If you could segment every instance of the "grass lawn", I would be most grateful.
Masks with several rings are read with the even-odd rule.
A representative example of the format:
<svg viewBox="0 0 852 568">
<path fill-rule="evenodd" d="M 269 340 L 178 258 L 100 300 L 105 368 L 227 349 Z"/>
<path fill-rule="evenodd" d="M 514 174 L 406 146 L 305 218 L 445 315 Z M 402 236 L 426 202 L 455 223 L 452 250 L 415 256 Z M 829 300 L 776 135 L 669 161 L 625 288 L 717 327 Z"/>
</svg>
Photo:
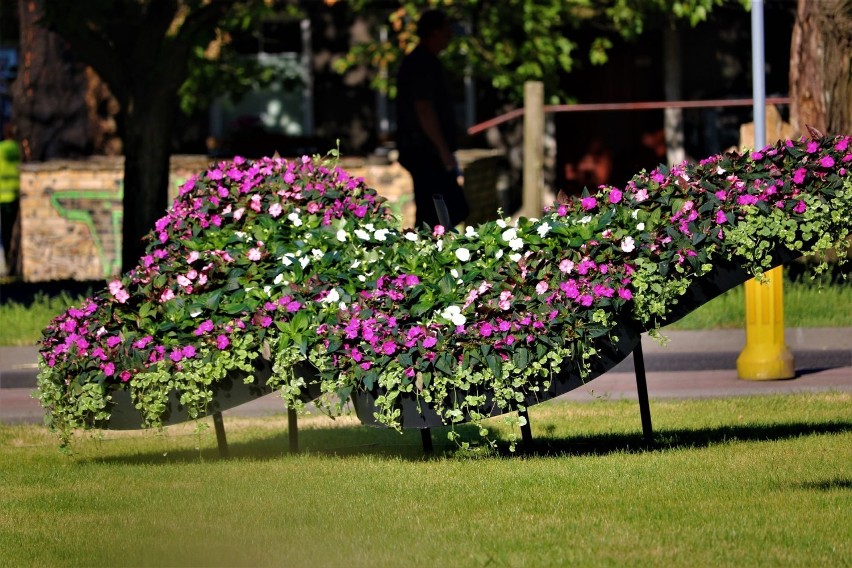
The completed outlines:
<svg viewBox="0 0 852 568">
<path fill-rule="evenodd" d="M 551 402 L 529 409 L 536 447 L 524 455 L 458 451 L 445 443 L 445 432 L 433 431 L 437 455 L 423 459 L 418 432 L 395 433 L 356 426 L 353 418 L 302 417 L 300 424 L 301 455 L 287 455 L 286 416 L 260 419 L 226 418 L 231 459 L 218 460 L 212 428 L 198 435 L 190 424 L 166 429 L 163 434 L 107 432 L 97 439 L 84 434 L 76 439 L 73 458 L 58 453 L 56 439 L 40 426 L 0 426 L 0 565 L 5 566 L 464 566 L 849 566 L 852 555 L 852 394 L 831 393 L 684 401 L 651 401 L 657 443 L 651 449 L 643 446 L 637 404 L 629 401 Z M 488 423 L 503 449 L 508 432 L 499 418 Z M 462 427 L 464 436 L 475 437 L 471 427 Z"/>
</svg>

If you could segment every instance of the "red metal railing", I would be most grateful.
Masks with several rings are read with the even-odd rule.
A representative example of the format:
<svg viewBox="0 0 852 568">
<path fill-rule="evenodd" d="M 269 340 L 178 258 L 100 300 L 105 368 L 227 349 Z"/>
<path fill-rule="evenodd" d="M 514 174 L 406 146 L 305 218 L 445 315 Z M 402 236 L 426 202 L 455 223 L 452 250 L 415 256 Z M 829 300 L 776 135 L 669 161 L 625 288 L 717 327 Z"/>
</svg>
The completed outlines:
<svg viewBox="0 0 852 568">
<path fill-rule="evenodd" d="M 612 103 L 571 104 L 561 105 L 544 105 L 544 113 L 568 112 L 622 111 L 627 110 L 657 110 L 669 108 L 711 108 L 753 106 L 753 99 L 722 99 L 687 101 L 662 101 L 646 102 Z M 466 132 L 470 135 L 475 135 L 487 129 L 524 115 L 524 108 L 518 108 L 470 127 Z M 765 99 L 767 105 L 788 104 L 792 101 L 789 97 L 769 97 Z"/>
</svg>

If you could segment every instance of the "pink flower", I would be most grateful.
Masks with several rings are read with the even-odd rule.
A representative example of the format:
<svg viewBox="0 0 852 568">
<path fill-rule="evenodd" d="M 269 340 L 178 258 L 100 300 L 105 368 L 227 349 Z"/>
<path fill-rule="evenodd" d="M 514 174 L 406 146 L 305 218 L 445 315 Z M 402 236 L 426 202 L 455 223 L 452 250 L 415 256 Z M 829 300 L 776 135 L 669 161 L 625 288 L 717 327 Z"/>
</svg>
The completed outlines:
<svg viewBox="0 0 852 568">
<path fill-rule="evenodd" d="M 619 203 L 622 199 L 623 193 L 619 189 L 613 188 L 609 195 L 609 202 L 613 204 Z"/>
<path fill-rule="evenodd" d="M 440 226 L 439 224 L 434 226 L 433 231 L 433 236 L 441 236 L 445 234 L 445 229 L 441 224 Z"/>
<path fill-rule="evenodd" d="M 276 202 L 272 204 L 269 208 L 269 214 L 274 218 L 276 218 L 282 214 L 282 208 L 280 204 Z"/>
<path fill-rule="evenodd" d="M 434 346 L 437 342 L 436 338 L 432 336 L 427 336 L 423 341 L 423 347 L 426 348 L 430 348 Z"/>
<path fill-rule="evenodd" d="M 485 322 L 480 325 L 479 330 L 480 334 L 484 337 L 491 336 L 494 330 L 493 326 L 489 322 Z"/>
<path fill-rule="evenodd" d="M 651 175 L 651 179 L 656 182 L 662 184 L 665 180 L 665 178 L 659 170 L 654 170 Z"/>
<path fill-rule="evenodd" d="M 833 158 L 830 156 L 823 156 L 820 161 L 821 166 L 827 168 L 833 167 L 835 163 Z"/>
<path fill-rule="evenodd" d="M 540 281 L 536 286 L 536 292 L 540 295 L 542 295 L 546 293 L 548 289 L 548 283 L 545 281 Z"/>
<path fill-rule="evenodd" d="M 848 146 L 849 141 L 849 137 L 847 136 L 848 137 L 843 137 L 835 146 L 835 150 L 839 152 L 842 152 L 846 150 Z"/>
<path fill-rule="evenodd" d="M 107 376 L 108 377 L 113 375 L 115 371 L 115 367 L 113 362 L 108 362 L 102 366 L 102 369 L 106 377 Z"/>
<path fill-rule="evenodd" d="M 758 199 L 756 196 L 748 194 L 743 194 L 737 200 L 738 205 L 752 205 L 757 203 Z"/>
<path fill-rule="evenodd" d="M 793 179 L 794 183 L 800 184 L 804 181 L 807 171 L 805 168 L 799 168 L 794 172 Z"/>
<path fill-rule="evenodd" d="M 195 356 L 196 355 L 196 351 L 195 347 L 191 345 L 186 345 L 188 346 L 184 346 L 181 350 L 181 354 L 186 358 L 191 358 Z"/>
<path fill-rule="evenodd" d="M 180 349 L 176 347 L 170 352 L 169 357 L 173 362 L 178 362 L 182 360 L 183 356 Z"/>
<path fill-rule="evenodd" d="M 718 224 L 723 224 L 727 222 L 727 218 L 723 210 L 719 210 L 716 212 L 715 221 Z"/>
<path fill-rule="evenodd" d="M 649 198 L 649 195 L 646 189 L 642 189 L 638 191 L 637 191 L 635 196 L 637 203 L 641 203 Z"/>
<path fill-rule="evenodd" d="M 221 334 L 216 337 L 216 344 L 217 348 L 221 350 L 225 349 L 229 346 L 230 342 L 228 337 Z"/>
<path fill-rule="evenodd" d="M 129 371 L 125 370 L 120 373 L 120 377 L 123 382 L 128 382 L 132 377 L 131 373 Z"/>
<path fill-rule="evenodd" d="M 261 254 L 260 249 L 252 247 L 254 248 L 250 248 L 247 254 L 248 259 L 254 261 L 259 261 L 261 258 Z"/>
<path fill-rule="evenodd" d="M 214 326 L 212 320 L 208 319 L 200 324 L 194 332 L 195 336 L 200 336 L 213 330 Z"/>
<path fill-rule="evenodd" d="M 574 262 L 568 259 L 563 259 L 559 265 L 559 270 L 563 273 L 569 273 L 573 270 L 574 266 Z"/>
<path fill-rule="evenodd" d="M 817 151 L 819 147 L 818 143 L 814 141 L 812 141 L 807 144 L 807 152 L 809 153 L 813 153 Z"/>
<path fill-rule="evenodd" d="M 631 291 L 627 288 L 619 288 L 618 290 L 618 294 L 621 299 L 627 300 L 631 300 L 633 296 Z"/>
<path fill-rule="evenodd" d="M 798 214 L 801 214 L 805 212 L 807 208 L 807 206 L 805 202 L 801 200 L 799 200 L 795 206 L 794 205 L 793 211 Z"/>
<path fill-rule="evenodd" d="M 596 197 L 590 196 L 581 199 L 581 205 L 583 209 L 588 211 L 597 207 L 597 202 Z"/>
</svg>

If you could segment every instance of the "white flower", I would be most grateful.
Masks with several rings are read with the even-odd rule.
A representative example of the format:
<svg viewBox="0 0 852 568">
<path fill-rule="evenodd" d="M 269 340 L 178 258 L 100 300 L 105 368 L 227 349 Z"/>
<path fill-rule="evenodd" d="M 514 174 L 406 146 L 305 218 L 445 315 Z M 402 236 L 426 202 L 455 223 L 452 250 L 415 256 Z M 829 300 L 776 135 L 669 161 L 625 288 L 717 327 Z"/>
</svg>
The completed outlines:
<svg viewBox="0 0 852 568">
<path fill-rule="evenodd" d="M 438 240 L 436 243 L 436 247 L 439 252 L 441 252 L 443 249 L 443 240 Z"/>
<path fill-rule="evenodd" d="M 639 211 L 639 209 L 636 209 L 632 211 L 631 215 L 633 219 L 636 219 L 638 215 Z"/>
<path fill-rule="evenodd" d="M 354 232 L 357 237 L 363 240 L 368 240 L 371 238 L 370 237 L 369 233 L 362 229 L 356 229 Z"/>
<path fill-rule="evenodd" d="M 373 224 L 372 223 L 368 223 L 364 225 L 364 228 L 368 231 L 373 232 L 375 229 Z"/>
<path fill-rule="evenodd" d="M 509 241 L 509 246 L 512 250 L 517 251 L 522 249 L 524 244 L 523 240 L 521 238 L 517 237 Z"/>
<path fill-rule="evenodd" d="M 336 288 L 333 288 L 322 301 L 324 303 L 334 303 L 340 301 L 340 296 Z"/>
<path fill-rule="evenodd" d="M 508 228 L 502 233 L 501 237 L 507 242 L 508 242 L 517 237 L 517 230 L 514 228 Z"/>
<path fill-rule="evenodd" d="M 411 232 L 406 232 L 405 234 L 405 238 L 410 241 L 415 242 L 417 241 L 419 237 L 418 237 L 417 233 Z"/>
<path fill-rule="evenodd" d="M 461 247 L 455 253 L 457 258 L 462 262 L 466 262 L 470 260 L 470 252 L 467 248 Z"/>
<path fill-rule="evenodd" d="M 640 222 L 636 227 L 638 231 L 643 231 L 645 228 L 645 224 L 642 222 Z"/>
<path fill-rule="evenodd" d="M 508 258 L 513 262 L 518 262 L 522 257 L 522 255 L 518 253 L 513 253 L 508 256 Z"/>
<path fill-rule="evenodd" d="M 466 317 L 461 313 L 461 309 L 457 306 L 453 305 L 446 308 L 441 314 L 444 318 L 452 322 L 454 325 L 459 326 L 464 325 L 466 321 Z"/>
<path fill-rule="evenodd" d="M 450 273 L 453 278 L 459 278 L 459 274 L 457 270 L 455 269 L 451 269 Z"/>
<path fill-rule="evenodd" d="M 299 227 L 303 224 L 297 212 L 294 211 L 288 215 L 288 219 L 292 222 L 295 227 Z"/>
<path fill-rule="evenodd" d="M 322 250 L 315 248 L 311 250 L 311 255 L 312 255 L 314 259 L 318 259 L 322 258 L 323 254 L 324 254 Z"/>
<path fill-rule="evenodd" d="M 234 235 L 241 240 L 246 240 L 248 235 L 245 232 L 241 231 L 236 231 L 235 230 Z"/>
<path fill-rule="evenodd" d="M 498 219 L 496 222 L 496 225 L 501 228 L 506 228 L 507 226 L 506 222 L 502 219 Z"/>
<path fill-rule="evenodd" d="M 543 238 L 548 233 L 551 228 L 551 226 L 546 222 L 545 222 L 540 225 L 536 229 L 539 235 L 539 236 Z"/>
<path fill-rule="evenodd" d="M 338 305 L 339 310 L 344 311 L 348 308 L 347 307 L 345 303 L 341 301 Z"/>
<path fill-rule="evenodd" d="M 360 282 L 364 282 L 366 281 L 366 277 L 364 275 L 360 275 L 357 277 Z"/>
<path fill-rule="evenodd" d="M 374 237 L 379 241 L 385 241 L 390 230 L 386 229 L 380 229 L 376 231 L 375 230 Z"/>
<path fill-rule="evenodd" d="M 360 267 L 361 263 L 361 261 L 359 260 L 354 260 L 351 266 L 352 269 Z"/>
<path fill-rule="evenodd" d="M 282 262 L 285 266 L 289 266 L 293 264 L 293 259 L 296 257 L 290 253 L 288 253 L 281 257 Z"/>
<path fill-rule="evenodd" d="M 274 278 L 273 283 L 276 285 L 280 285 L 283 280 L 283 273 L 280 273 Z"/>
<path fill-rule="evenodd" d="M 270 296 L 271 292 L 271 287 L 270 285 L 266 285 L 263 289 L 265 294 L 267 297 Z"/>
<path fill-rule="evenodd" d="M 725 171 L 721 166 L 717 166 L 716 173 L 719 175 L 721 175 L 725 173 Z"/>
<path fill-rule="evenodd" d="M 628 253 L 635 249 L 635 242 L 633 238 L 627 235 L 622 241 L 621 246 L 622 251 Z"/>
<path fill-rule="evenodd" d="M 498 259 L 502 258 L 504 252 L 502 249 L 498 249 L 496 253 L 495 254 L 495 258 Z"/>
<path fill-rule="evenodd" d="M 579 220 L 579 223 L 584 224 L 586 224 L 590 222 L 592 218 L 591 216 L 587 215 L 586 215 Z"/>
<path fill-rule="evenodd" d="M 347 234 L 345 230 L 341 229 L 337 231 L 336 236 L 337 240 L 341 242 L 345 242 L 347 239 Z"/>
<path fill-rule="evenodd" d="M 468 225 L 465 229 L 465 236 L 469 238 L 473 238 L 478 237 L 478 233 L 477 232 L 472 226 Z"/>
<path fill-rule="evenodd" d="M 302 268 L 304 268 L 309 264 L 310 260 L 310 258 L 306 256 L 299 259 Z"/>
</svg>

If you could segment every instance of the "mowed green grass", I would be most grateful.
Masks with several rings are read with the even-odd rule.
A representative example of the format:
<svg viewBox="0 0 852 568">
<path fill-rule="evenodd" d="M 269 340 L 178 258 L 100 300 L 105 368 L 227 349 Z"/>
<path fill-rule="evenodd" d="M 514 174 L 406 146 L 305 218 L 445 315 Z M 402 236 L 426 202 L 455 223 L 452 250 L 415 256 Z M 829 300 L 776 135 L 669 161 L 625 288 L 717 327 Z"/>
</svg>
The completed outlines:
<svg viewBox="0 0 852 568">
<path fill-rule="evenodd" d="M 301 455 L 287 455 L 286 416 L 258 419 L 226 417 L 231 459 L 218 459 L 213 428 L 199 434 L 189 425 L 167 428 L 163 434 L 107 432 L 100 437 L 77 436 L 73 458 L 58 453 L 55 438 L 39 426 L 0 426 L 0 566 L 444 566 L 848 566 L 852 557 L 852 393 L 829 393 L 684 401 L 651 401 L 657 442 L 649 448 L 644 445 L 635 401 L 552 402 L 530 408 L 535 448 L 514 455 L 505 450 L 508 432 L 499 417 L 488 422 L 500 451 L 459 451 L 445 441 L 446 430 L 434 432 L 436 455 L 424 459 L 416 430 L 400 434 L 357 426 L 353 419 L 300 418 Z M 463 437 L 474 441 L 475 431 L 462 425 Z"/>
</svg>

